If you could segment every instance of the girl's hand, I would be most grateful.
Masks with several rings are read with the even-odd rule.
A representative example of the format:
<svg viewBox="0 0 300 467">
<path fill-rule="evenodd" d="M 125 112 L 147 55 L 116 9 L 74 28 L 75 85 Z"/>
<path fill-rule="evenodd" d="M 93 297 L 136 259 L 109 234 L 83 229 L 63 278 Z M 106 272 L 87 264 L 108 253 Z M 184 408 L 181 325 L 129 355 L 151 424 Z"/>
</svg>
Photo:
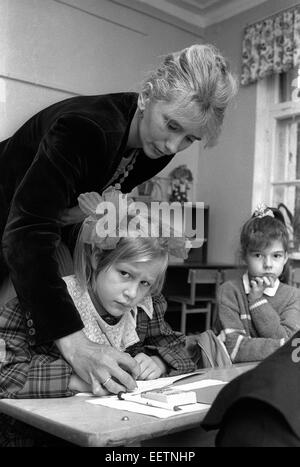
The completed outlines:
<svg viewBox="0 0 300 467">
<path fill-rule="evenodd" d="M 156 356 L 151 357 L 143 353 L 139 353 L 133 358 L 140 364 L 141 371 L 137 379 L 142 380 L 147 380 L 156 379 L 160 377 L 166 370 L 166 366 L 160 358 Z"/>
<path fill-rule="evenodd" d="M 70 376 L 69 389 L 78 392 L 92 392 L 92 387 L 91 385 L 87 383 L 74 373 Z M 108 393 L 106 390 L 105 393 Z"/>
<path fill-rule="evenodd" d="M 273 287 L 275 283 L 275 278 L 271 276 L 260 276 L 256 277 L 252 277 L 250 281 L 250 285 L 249 302 L 253 302 L 261 298 L 263 294 L 265 289 L 269 287 Z"/>
</svg>

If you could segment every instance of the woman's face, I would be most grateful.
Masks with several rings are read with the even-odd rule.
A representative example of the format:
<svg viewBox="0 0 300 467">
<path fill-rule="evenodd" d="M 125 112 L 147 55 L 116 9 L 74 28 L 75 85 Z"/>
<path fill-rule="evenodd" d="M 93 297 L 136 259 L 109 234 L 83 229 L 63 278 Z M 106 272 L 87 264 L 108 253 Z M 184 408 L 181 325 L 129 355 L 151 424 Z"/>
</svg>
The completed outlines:
<svg viewBox="0 0 300 467">
<path fill-rule="evenodd" d="M 187 148 L 195 141 L 200 141 L 202 137 L 198 122 L 193 121 L 193 117 L 198 114 L 197 103 L 191 103 L 179 113 L 178 108 L 180 104 L 176 101 L 166 102 L 147 98 L 140 108 L 143 112 L 143 116 L 138 120 L 138 134 L 139 142 L 145 153 L 150 159 L 156 159 L 179 152 Z"/>
</svg>

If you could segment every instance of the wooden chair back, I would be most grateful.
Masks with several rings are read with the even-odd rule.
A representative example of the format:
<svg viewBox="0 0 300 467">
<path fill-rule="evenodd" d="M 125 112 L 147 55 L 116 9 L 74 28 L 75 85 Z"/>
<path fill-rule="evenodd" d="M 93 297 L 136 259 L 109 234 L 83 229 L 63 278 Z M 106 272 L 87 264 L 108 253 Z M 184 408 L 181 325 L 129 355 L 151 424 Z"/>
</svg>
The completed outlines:
<svg viewBox="0 0 300 467">
<path fill-rule="evenodd" d="M 291 285 L 295 287 L 300 288 L 300 268 L 293 268 L 291 272 Z"/>
<path fill-rule="evenodd" d="M 226 269 L 222 270 L 222 282 L 225 282 L 229 280 L 232 280 L 240 278 L 244 274 L 245 270 L 245 268 L 237 268 L 235 269 Z"/>
<path fill-rule="evenodd" d="M 215 289 L 214 298 L 215 299 L 217 292 L 218 287 L 221 282 L 221 273 L 216 269 L 189 269 L 188 279 L 188 283 L 190 283 L 190 302 L 193 306 L 196 301 L 203 298 L 201 295 L 197 296 L 197 284 L 202 284 L 215 285 Z"/>
</svg>

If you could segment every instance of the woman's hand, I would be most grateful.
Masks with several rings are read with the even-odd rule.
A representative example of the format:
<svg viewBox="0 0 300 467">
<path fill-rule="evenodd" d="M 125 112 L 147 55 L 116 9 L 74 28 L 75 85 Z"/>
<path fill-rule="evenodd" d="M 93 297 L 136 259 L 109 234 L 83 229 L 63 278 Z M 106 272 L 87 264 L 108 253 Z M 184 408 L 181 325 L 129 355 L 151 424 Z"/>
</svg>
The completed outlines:
<svg viewBox="0 0 300 467">
<path fill-rule="evenodd" d="M 130 391 L 136 389 L 136 377 L 140 374 L 141 370 L 137 361 L 128 354 L 117 350 L 109 346 L 97 344 L 89 340 L 81 330 L 68 336 L 56 340 L 56 344 L 62 354 L 72 367 L 75 374 L 89 385 L 93 394 L 100 396 L 108 393 L 112 393 L 116 394 L 121 391 Z"/>
<path fill-rule="evenodd" d="M 265 289 L 269 287 L 273 287 L 275 283 L 275 278 L 271 276 L 259 276 L 255 277 L 250 278 L 250 285 L 249 302 L 253 302 L 261 298 L 263 294 Z"/>
<path fill-rule="evenodd" d="M 140 380 L 147 380 L 156 379 L 166 372 L 166 366 L 160 358 L 156 356 L 151 357 L 143 353 L 139 353 L 133 358 L 140 364 L 141 371 L 137 378 Z"/>
</svg>

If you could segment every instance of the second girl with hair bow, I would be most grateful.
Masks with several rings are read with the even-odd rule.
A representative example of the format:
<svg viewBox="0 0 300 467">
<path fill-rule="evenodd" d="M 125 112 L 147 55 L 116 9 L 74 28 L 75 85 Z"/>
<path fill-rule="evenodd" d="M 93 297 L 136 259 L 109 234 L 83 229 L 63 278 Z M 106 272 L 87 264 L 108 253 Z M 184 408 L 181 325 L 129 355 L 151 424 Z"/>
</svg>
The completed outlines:
<svg viewBox="0 0 300 467">
<path fill-rule="evenodd" d="M 263 360 L 279 348 L 300 328 L 300 290 L 279 281 L 288 260 L 288 248 L 289 238 L 282 214 L 276 209 L 260 205 L 249 220 L 243 226 L 240 237 L 242 258 L 247 267 L 246 273 L 239 279 L 228 281 L 221 285 L 218 298 L 218 311 L 219 325 L 224 343 L 233 363 Z"/>
</svg>

